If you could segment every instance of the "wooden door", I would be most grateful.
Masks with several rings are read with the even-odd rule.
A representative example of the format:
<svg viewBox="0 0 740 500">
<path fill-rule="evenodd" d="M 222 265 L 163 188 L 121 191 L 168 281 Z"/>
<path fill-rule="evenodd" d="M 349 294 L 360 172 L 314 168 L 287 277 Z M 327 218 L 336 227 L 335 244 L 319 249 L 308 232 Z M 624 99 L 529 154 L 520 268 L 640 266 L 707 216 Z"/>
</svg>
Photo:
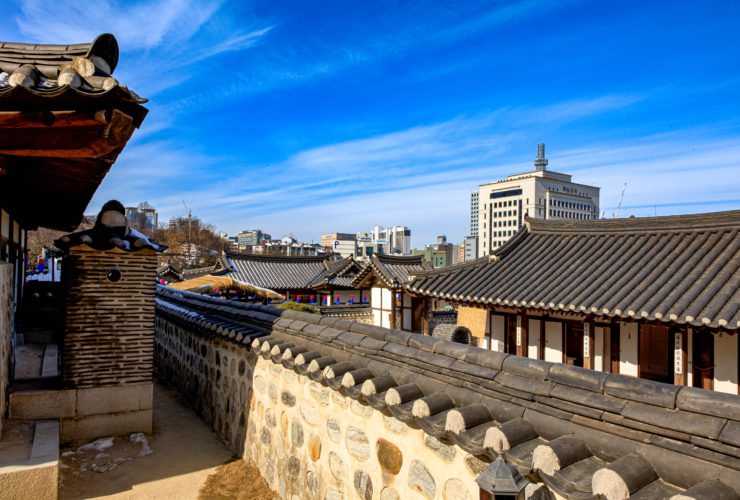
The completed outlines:
<svg viewBox="0 0 740 500">
<path fill-rule="evenodd" d="M 422 333 L 423 329 L 424 309 L 424 299 L 420 297 L 411 297 L 411 307 L 412 321 L 411 328 L 412 332 L 418 333 Z"/>
<path fill-rule="evenodd" d="M 693 336 L 693 386 L 709 390 L 713 390 L 714 365 L 714 338 L 711 333 L 694 331 Z"/>
<path fill-rule="evenodd" d="M 672 373 L 669 328 L 665 326 L 643 324 L 640 329 L 639 344 L 639 377 L 660 382 L 670 383 L 674 382 Z"/>
<path fill-rule="evenodd" d="M 610 336 L 610 351 L 609 372 L 618 374 L 620 372 L 619 368 L 620 356 L 620 328 L 619 324 L 611 326 L 608 331 Z"/>
<path fill-rule="evenodd" d="M 583 367 L 583 340 L 584 332 L 583 323 L 578 321 L 567 321 L 564 323 L 565 331 L 565 360 L 567 364 Z"/>
<path fill-rule="evenodd" d="M 516 354 L 516 314 L 506 314 L 506 337 L 505 352 L 512 354 Z"/>
</svg>

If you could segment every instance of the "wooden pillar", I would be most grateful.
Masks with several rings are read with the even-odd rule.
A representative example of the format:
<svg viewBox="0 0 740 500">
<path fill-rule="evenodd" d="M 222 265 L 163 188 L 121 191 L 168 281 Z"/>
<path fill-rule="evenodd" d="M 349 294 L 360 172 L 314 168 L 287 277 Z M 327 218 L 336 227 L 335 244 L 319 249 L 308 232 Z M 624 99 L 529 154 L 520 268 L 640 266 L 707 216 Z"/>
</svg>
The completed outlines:
<svg viewBox="0 0 740 500">
<path fill-rule="evenodd" d="M 427 297 L 423 297 L 422 322 L 422 334 L 427 335 L 431 335 L 430 328 L 430 301 Z"/>
<path fill-rule="evenodd" d="M 595 329 L 595 325 L 593 320 L 589 318 L 584 323 L 583 348 L 583 352 L 584 368 L 590 369 L 594 370 L 594 361 Z"/>
<path fill-rule="evenodd" d="M 390 327 L 393 329 L 400 329 L 397 325 L 397 293 L 395 289 L 391 289 L 391 318 Z"/>
<path fill-rule="evenodd" d="M 688 344 L 689 328 L 685 326 L 671 329 L 672 344 L 673 352 L 672 360 L 674 376 L 674 385 L 687 385 L 688 379 Z"/>
<path fill-rule="evenodd" d="M 516 320 L 517 335 L 516 336 L 516 355 L 524 357 L 528 357 L 528 318 L 526 312 L 522 312 L 521 314 L 517 315 Z"/>
<path fill-rule="evenodd" d="M 540 330 L 539 334 L 540 338 L 538 353 L 538 359 L 543 360 L 545 359 L 545 326 L 546 322 L 545 319 L 547 318 L 543 315 L 540 319 Z"/>
</svg>

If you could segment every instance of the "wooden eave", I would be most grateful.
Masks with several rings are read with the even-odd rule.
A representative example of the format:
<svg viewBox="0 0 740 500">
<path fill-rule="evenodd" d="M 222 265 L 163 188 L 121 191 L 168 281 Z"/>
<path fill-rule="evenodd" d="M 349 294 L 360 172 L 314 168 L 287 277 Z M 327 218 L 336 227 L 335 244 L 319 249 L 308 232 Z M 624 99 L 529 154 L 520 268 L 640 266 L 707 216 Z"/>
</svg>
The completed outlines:
<svg viewBox="0 0 740 500">
<path fill-rule="evenodd" d="M 132 117 L 117 109 L 100 109 L 95 111 L 77 110 L 27 112 L 23 111 L 0 111 L 0 193 L 6 206 L 28 230 L 39 226 L 66 231 L 74 230 L 78 226 L 84 211 L 97 188 L 133 133 L 136 126 Z"/>
</svg>

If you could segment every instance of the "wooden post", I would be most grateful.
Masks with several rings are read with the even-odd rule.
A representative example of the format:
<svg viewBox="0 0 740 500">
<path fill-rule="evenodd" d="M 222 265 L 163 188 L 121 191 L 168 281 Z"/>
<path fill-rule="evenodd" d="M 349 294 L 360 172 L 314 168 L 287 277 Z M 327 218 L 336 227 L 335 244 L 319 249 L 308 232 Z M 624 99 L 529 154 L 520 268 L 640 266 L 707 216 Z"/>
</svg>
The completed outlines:
<svg viewBox="0 0 740 500">
<path fill-rule="evenodd" d="M 545 325 L 546 323 L 544 314 L 540 319 L 540 330 L 539 334 L 540 338 L 538 357 L 541 361 L 545 359 Z"/>
<path fill-rule="evenodd" d="M 584 368 L 590 369 L 594 370 L 594 361 L 595 329 L 595 325 L 593 319 L 588 318 L 584 323 L 583 348 L 583 352 Z"/>
<path fill-rule="evenodd" d="M 397 293 L 395 289 L 391 289 L 391 316 L 390 327 L 393 329 L 401 329 L 397 327 Z"/>
<path fill-rule="evenodd" d="M 687 348 L 688 344 L 689 328 L 685 327 L 677 328 L 672 329 L 672 341 L 673 355 L 672 359 L 673 363 L 674 381 L 674 385 L 687 385 L 688 376 L 687 372 L 688 360 Z"/>
<path fill-rule="evenodd" d="M 516 340 L 517 341 L 516 352 L 517 356 L 528 357 L 528 318 L 526 312 L 523 312 L 519 315 L 517 315 L 516 324 L 517 331 Z"/>
<path fill-rule="evenodd" d="M 431 335 L 430 328 L 430 302 L 427 297 L 423 297 L 422 322 L 422 334 L 427 335 Z"/>
</svg>

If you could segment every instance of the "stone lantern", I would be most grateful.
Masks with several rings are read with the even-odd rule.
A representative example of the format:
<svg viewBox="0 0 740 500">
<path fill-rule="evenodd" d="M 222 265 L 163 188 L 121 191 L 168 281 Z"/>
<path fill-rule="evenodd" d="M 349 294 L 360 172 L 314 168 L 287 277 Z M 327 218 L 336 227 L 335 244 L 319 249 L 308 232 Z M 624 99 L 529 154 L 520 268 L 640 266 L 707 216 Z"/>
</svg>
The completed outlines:
<svg viewBox="0 0 740 500">
<path fill-rule="evenodd" d="M 497 459 L 489 465 L 476 480 L 479 486 L 480 492 L 480 500 L 522 500 L 524 497 L 524 490 L 529 481 L 520 475 L 516 467 L 505 460 L 502 447 L 500 445 Z"/>
</svg>

